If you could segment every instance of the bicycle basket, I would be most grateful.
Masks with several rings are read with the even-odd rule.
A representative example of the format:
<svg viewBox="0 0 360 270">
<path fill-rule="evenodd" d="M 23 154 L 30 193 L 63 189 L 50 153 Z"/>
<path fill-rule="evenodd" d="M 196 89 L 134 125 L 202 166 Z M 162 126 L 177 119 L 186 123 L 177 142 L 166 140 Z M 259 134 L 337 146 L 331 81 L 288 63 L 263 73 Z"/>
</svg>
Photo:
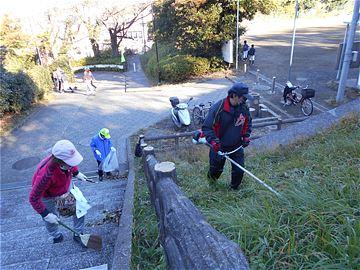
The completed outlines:
<svg viewBox="0 0 360 270">
<path fill-rule="evenodd" d="M 313 89 L 302 89 L 301 92 L 302 97 L 305 98 L 311 98 L 315 96 L 315 90 Z"/>
</svg>

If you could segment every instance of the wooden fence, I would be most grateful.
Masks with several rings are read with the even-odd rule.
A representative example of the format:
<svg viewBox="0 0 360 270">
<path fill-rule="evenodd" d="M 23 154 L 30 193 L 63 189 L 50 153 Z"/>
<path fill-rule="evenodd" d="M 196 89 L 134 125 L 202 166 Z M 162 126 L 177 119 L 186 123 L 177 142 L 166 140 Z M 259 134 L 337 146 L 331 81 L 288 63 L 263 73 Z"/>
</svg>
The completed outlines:
<svg viewBox="0 0 360 270">
<path fill-rule="evenodd" d="M 249 269 L 247 261 L 240 247 L 235 243 L 229 240 L 222 234 L 215 230 L 204 218 L 200 212 L 195 206 L 182 192 L 176 183 L 177 181 L 175 164 L 171 162 L 163 162 L 159 163 L 155 157 L 154 148 L 143 143 L 143 154 L 142 158 L 143 166 L 148 187 L 150 191 L 151 202 L 155 209 L 158 221 L 160 240 L 165 252 L 168 269 L 197 269 L 201 270 L 206 269 Z"/>
</svg>

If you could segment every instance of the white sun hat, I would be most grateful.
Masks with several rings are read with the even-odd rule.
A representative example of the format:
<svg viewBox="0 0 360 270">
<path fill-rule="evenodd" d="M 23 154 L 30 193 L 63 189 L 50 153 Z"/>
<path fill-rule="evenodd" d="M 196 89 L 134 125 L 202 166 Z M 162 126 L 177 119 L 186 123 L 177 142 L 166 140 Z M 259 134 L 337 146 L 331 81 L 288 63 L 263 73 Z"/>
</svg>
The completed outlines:
<svg viewBox="0 0 360 270">
<path fill-rule="evenodd" d="M 61 140 L 57 142 L 56 142 L 52 149 L 52 154 L 57 158 L 63 161 L 70 166 L 76 166 L 82 162 L 83 158 L 79 152 L 76 149 L 73 143 L 68 140 Z"/>
</svg>

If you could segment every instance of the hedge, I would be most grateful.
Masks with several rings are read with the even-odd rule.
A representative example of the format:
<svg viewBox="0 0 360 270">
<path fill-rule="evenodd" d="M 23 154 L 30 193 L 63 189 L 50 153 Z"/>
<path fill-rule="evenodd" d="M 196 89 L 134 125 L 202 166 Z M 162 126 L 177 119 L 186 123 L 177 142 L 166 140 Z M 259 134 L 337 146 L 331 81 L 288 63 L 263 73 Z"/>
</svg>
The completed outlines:
<svg viewBox="0 0 360 270">
<path fill-rule="evenodd" d="M 221 58 L 214 56 L 209 59 L 205 58 L 182 54 L 176 49 L 174 44 L 166 44 L 168 45 L 159 44 L 158 46 L 159 64 L 160 74 L 162 82 L 175 83 L 184 81 L 192 77 L 201 75 L 208 72 L 212 72 L 222 70 L 224 69 L 224 62 Z M 158 67 L 154 45 L 153 48 L 140 57 L 144 72 L 154 81 L 157 81 L 158 77 Z"/>
<path fill-rule="evenodd" d="M 44 95 L 51 92 L 54 86 L 52 81 L 51 76 L 49 69 L 42 66 L 36 65 L 31 68 L 26 72 L 33 81 L 36 87 L 35 90 L 35 100 L 33 101 L 38 101 L 44 98 Z"/>
<path fill-rule="evenodd" d="M 78 60 L 72 60 L 71 62 L 71 66 L 75 67 L 91 65 L 104 64 L 110 64 L 119 65 L 123 64 L 121 61 L 121 56 L 113 57 L 111 51 L 112 50 L 104 50 L 106 51 L 101 51 L 100 56 L 96 57 L 88 57 L 82 58 Z"/>
<path fill-rule="evenodd" d="M 14 73 L 6 72 L 3 68 L 0 71 L 0 113 L 1 117 L 5 112 L 19 112 L 25 110 L 29 108 L 35 99 L 36 86 L 34 82 L 30 78 L 28 75 L 22 72 Z"/>
<path fill-rule="evenodd" d="M 205 73 L 210 70 L 210 65 L 209 61 L 205 58 L 195 57 L 188 55 L 176 55 L 174 56 L 169 56 L 162 59 L 159 63 L 161 80 L 166 82 L 173 83 L 181 82 L 186 80 L 193 76 L 197 76 L 201 75 Z M 157 78 L 157 66 L 156 57 L 151 57 L 147 64 L 147 73 L 153 78 Z"/>
<path fill-rule="evenodd" d="M 53 86 L 49 69 L 42 66 L 34 66 L 24 72 L 22 71 L 16 72 L 8 72 L 1 68 L 0 71 L 0 116 L 7 112 L 13 112 L 17 113 L 29 109 L 32 104 L 42 99 L 46 93 L 48 93 L 52 90 Z"/>
</svg>

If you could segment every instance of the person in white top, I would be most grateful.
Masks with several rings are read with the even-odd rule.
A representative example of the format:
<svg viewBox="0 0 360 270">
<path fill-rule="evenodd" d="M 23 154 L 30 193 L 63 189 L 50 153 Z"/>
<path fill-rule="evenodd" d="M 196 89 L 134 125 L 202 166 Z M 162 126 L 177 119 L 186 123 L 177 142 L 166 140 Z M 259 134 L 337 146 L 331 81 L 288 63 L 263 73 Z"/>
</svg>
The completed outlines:
<svg viewBox="0 0 360 270">
<path fill-rule="evenodd" d="M 86 67 L 84 72 L 83 79 L 83 80 L 86 84 L 87 93 L 94 93 L 96 87 L 93 84 L 93 80 L 95 80 L 95 79 L 92 73 L 88 67 Z"/>
</svg>

